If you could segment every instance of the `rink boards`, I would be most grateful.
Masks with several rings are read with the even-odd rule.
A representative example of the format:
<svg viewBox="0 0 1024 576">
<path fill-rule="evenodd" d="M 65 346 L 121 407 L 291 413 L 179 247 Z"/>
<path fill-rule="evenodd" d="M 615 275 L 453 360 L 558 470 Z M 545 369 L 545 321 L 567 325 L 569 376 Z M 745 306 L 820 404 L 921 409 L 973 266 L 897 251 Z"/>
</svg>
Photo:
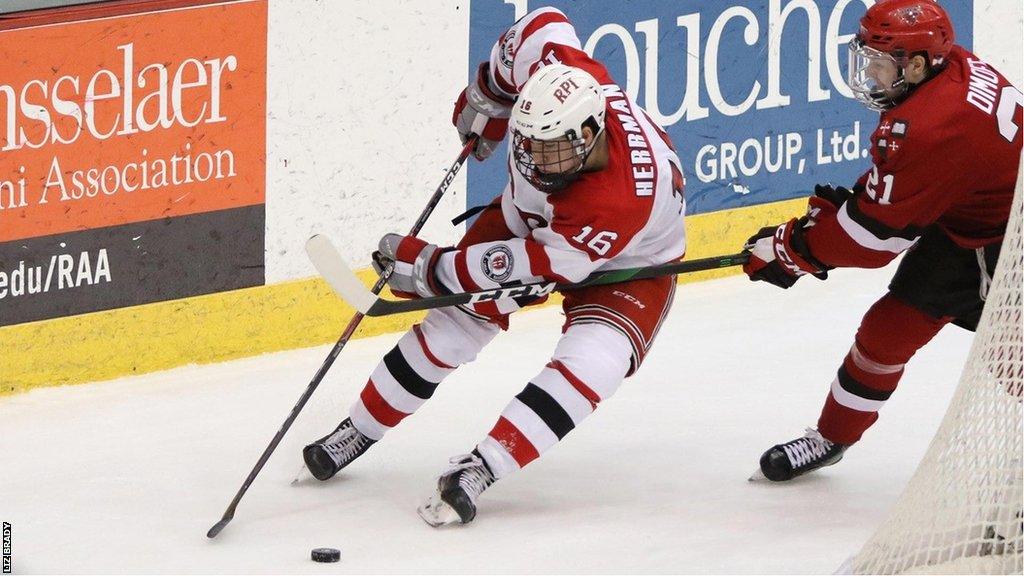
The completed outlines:
<svg viewBox="0 0 1024 576">
<path fill-rule="evenodd" d="M 3 392 L 21 391 L 40 386 L 87 382 L 164 369 L 184 364 L 218 362 L 260 353 L 316 345 L 336 340 L 355 311 L 336 298 L 325 283 L 317 277 L 207 295 L 0 328 L 4 350 L 0 358 Z M 801 213 L 804 201 L 800 199 L 762 207 L 738 209 L 690 217 L 687 224 L 691 247 L 686 256 L 696 258 L 735 251 L 760 223 L 780 220 Z M 421 317 L 418 313 L 393 317 L 364 319 L 356 336 L 367 336 L 403 329 Z M 680 278 L 681 282 L 697 281 L 734 273 L 727 270 L 691 274 Z M 376 277 L 368 268 L 359 274 L 369 286 Z"/>
<path fill-rule="evenodd" d="M 28 63 L 0 80 L 0 394 L 43 386 L 93 381 L 334 341 L 353 312 L 331 294 L 301 253 L 301 245 L 313 232 L 330 234 L 346 255 L 369 254 L 381 232 L 407 229 L 457 150 L 447 110 L 494 34 L 535 3 L 497 1 L 420 3 L 409 1 L 294 4 L 253 0 L 227 2 L 156 0 L 137 13 L 50 24 L 38 20 L 23 28 L 0 24 L 0 56 Z M 829 50 L 842 54 L 834 23 L 849 25 L 861 2 L 767 0 L 755 5 L 725 3 L 708 12 L 697 3 L 638 2 L 615 14 L 556 2 L 576 22 L 583 44 L 608 63 L 618 81 L 667 126 L 688 168 L 688 258 L 733 252 L 759 227 L 803 213 L 803 198 L 817 181 L 845 182 L 857 173 L 872 121 L 841 94 Z M 501 190 L 501 162 L 471 163 L 421 234 L 439 244 L 453 243 L 462 231 L 446 221 Z M 966 30 L 1021 18 L 996 2 L 956 0 L 949 9 Z M 690 80 L 689 68 L 676 66 L 693 32 L 700 59 L 696 101 L 673 90 Z M 1004 35 L 979 36 L 979 53 L 1020 63 Z M 407 317 L 364 321 L 358 336 L 398 330 L 415 320 Z M 829 100 L 814 95 L 809 68 L 792 64 L 816 54 L 820 60 L 819 86 L 830 91 Z M 775 55 L 768 31 L 781 26 L 786 47 Z M 63 51 L 51 66 L 33 44 Z M 409 31 L 435 30 L 445 41 L 423 48 L 431 37 Z M 754 86 L 761 90 L 744 110 L 736 106 Z M 734 271 L 690 275 L 680 281 L 698 280 Z M 794 34 L 810 42 L 791 54 Z M 717 79 L 704 72 L 710 64 L 719 71 Z M 777 59 L 779 86 L 771 84 Z M 774 94 L 794 96 L 785 105 Z"/>
</svg>

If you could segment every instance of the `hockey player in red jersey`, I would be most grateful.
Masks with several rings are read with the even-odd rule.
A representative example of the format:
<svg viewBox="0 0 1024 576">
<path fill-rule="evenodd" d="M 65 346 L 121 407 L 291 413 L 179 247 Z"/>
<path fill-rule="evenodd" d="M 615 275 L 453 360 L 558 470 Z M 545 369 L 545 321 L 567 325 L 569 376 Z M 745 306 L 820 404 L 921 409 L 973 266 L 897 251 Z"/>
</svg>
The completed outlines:
<svg viewBox="0 0 1024 576">
<path fill-rule="evenodd" d="M 604 66 L 584 53 L 574 30 L 564 14 L 551 8 L 532 11 L 504 33 L 456 104 L 453 121 L 464 143 L 473 133 L 481 137 L 474 154 L 483 161 L 507 134 L 511 135 L 508 160 L 509 182 L 455 247 L 440 247 L 418 238 L 392 234 L 383 237 L 373 258 L 379 268 L 395 263 L 388 283 L 396 294 L 415 297 L 493 288 L 501 284 L 547 280 L 575 283 L 598 269 L 644 266 L 678 260 L 685 252 L 683 179 L 680 162 L 664 132 L 613 82 Z M 451 458 L 451 467 L 439 478 L 437 492 L 417 510 L 431 526 L 472 521 L 478 496 L 495 481 L 530 463 L 572 431 L 640 367 L 672 302 L 676 284 L 672 276 L 576 290 L 565 295 L 563 333 L 551 357 L 503 411 L 490 431 L 468 454 Z M 508 299 L 435 310 L 405 334 L 377 367 L 339 428 L 303 449 L 307 466 L 314 476 L 325 481 L 354 460 L 430 398 L 438 384 L 458 366 L 469 362 L 508 322 L 509 314 L 531 302 Z"/>
<path fill-rule="evenodd" d="M 752 278 L 787 288 L 807 274 L 822 278 L 834 267 L 880 268 L 907 251 L 887 291 L 865 314 L 850 350 L 839 368 L 817 424 L 802 437 L 770 448 L 760 459 L 761 472 L 770 480 L 783 481 L 841 460 L 844 452 L 877 420 L 879 410 L 894 391 L 910 358 L 949 322 L 973 331 L 977 326 L 1010 211 L 1021 151 L 1022 93 L 985 62 L 954 42 L 954 30 L 944 9 L 932 0 L 885 0 L 868 9 L 850 46 L 849 84 L 858 99 L 882 115 L 871 139 L 872 165 L 851 190 L 817 185 L 806 216 L 761 231 L 747 241 L 753 257 L 743 270 Z"/>
</svg>

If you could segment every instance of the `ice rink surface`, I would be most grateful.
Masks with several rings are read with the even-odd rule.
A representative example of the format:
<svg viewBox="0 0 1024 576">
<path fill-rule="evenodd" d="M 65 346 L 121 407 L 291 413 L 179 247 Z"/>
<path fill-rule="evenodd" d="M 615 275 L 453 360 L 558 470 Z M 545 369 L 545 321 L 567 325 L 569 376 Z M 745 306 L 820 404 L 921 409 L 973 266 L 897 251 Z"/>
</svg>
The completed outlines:
<svg viewBox="0 0 1024 576">
<path fill-rule="evenodd" d="M 205 537 L 327 354 L 327 346 L 80 386 L 46 389 L 0 399 L 0 519 L 12 523 L 14 572 L 128 573 L 216 572 L 221 573 L 525 573 L 830 573 L 871 534 L 908 481 L 942 417 L 968 352 L 971 334 L 949 326 L 911 361 L 900 388 L 883 410 L 881 419 L 838 465 L 783 486 L 746 481 L 764 449 L 797 436 L 816 421 L 820 406 L 864 312 L 884 291 L 894 267 L 879 271 L 836 271 L 827 283 L 806 278 L 788 292 L 738 277 L 681 286 L 673 310 L 643 368 L 577 430 L 528 468 L 497 483 L 482 496 L 478 518 L 471 526 L 434 530 L 414 512 L 451 456 L 467 452 L 487 432 L 506 403 L 546 362 L 558 336 L 562 318 L 557 307 L 520 313 L 474 364 L 462 368 L 440 386 L 432 400 L 332 482 L 288 484 L 301 465 L 300 447 L 331 430 L 342 419 L 374 366 L 399 337 L 395 334 L 351 342 L 241 504 L 233 522 L 212 542 Z M 339 564 L 314 564 L 308 557 L 314 547 L 336 547 L 343 553 Z"/>
</svg>

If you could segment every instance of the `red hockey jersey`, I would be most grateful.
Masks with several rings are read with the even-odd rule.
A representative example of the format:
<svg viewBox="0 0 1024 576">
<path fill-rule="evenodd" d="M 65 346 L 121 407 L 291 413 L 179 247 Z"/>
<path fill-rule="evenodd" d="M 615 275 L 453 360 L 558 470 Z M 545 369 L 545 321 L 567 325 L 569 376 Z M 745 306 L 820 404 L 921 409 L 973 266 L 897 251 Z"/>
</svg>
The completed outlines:
<svg viewBox="0 0 1024 576">
<path fill-rule="evenodd" d="M 990 66 L 962 47 L 955 46 L 949 57 L 947 68 L 920 86 L 903 103 L 881 114 L 880 123 L 871 137 L 872 168 L 857 181 L 855 197 L 843 205 L 836 214 L 824 217 L 805 234 L 811 254 L 825 264 L 840 267 L 881 267 L 915 243 L 925 227 L 936 224 L 963 248 L 975 248 L 999 241 L 1004 233 L 1016 182 L 1022 146 L 1022 93 Z"/>
</svg>

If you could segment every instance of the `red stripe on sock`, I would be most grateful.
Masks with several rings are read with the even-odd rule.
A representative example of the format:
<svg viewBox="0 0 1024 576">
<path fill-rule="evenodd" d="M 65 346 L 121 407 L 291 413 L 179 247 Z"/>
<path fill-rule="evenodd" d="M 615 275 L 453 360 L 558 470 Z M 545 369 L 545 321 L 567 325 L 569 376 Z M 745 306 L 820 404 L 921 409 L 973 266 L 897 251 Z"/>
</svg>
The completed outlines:
<svg viewBox="0 0 1024 576">
<path fill-rule="evenodd" d="M 524 467 L 530 462 L 539 457 L 539 452 L 522 432 L 504 417 L 500 417 L 488 436 L 494 439 L 513 457 L 520 467 Z"/>
<path fill-rule="evenodd" d="M 390 427 L 394 427 L 403 419 L 409 415 L 395 409 L 382 397 L 371 379 L 367 383 L 360 395 L 360 398 L 369 413 L 376 421 L 385 426 Z"/>
<path fill-rule="evenodd" d="M 592 409 L 596 409 L 597 405 L 601 400 L 600 396 L 571 372 L 561 361 L 554 360 L 546 365 L 558 371 L 580 394 L 590 402 Z"/>
<path fill-rule="evenodd" d="M 440 368 L 449 369 L 453 369 L 455 368 L 439 360 L 428 348 L 425 337 L 423 334 L 419 324 L 414 324 L 413 329 L 423 352 L 425 356 L 431 363 Z"/>
</svg>

